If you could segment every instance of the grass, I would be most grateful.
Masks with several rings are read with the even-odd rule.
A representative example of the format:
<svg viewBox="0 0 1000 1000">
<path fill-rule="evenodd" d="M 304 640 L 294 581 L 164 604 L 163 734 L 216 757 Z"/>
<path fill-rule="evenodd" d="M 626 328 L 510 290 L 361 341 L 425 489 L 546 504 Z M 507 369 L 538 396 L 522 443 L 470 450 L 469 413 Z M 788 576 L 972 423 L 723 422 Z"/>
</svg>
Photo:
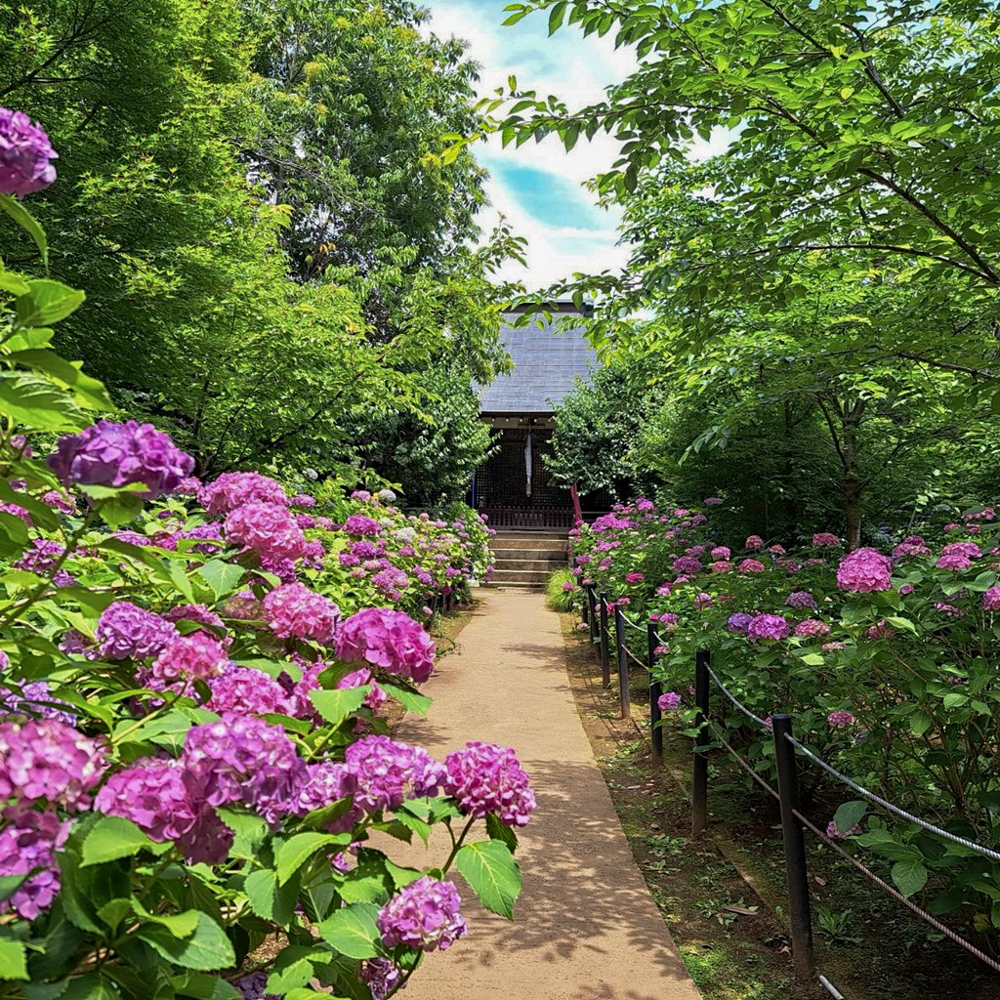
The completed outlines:
<svg viewBox="0 0 1000 1000">
<path fill-rule="evenodd" d="M 550 609 L 559 612 L 568 612 L 573 609 L 575 592 L 565 590 L 565 584 L 576 586 L 576 581 L 569 568 L 557 570 L 553 572 L 546 583 L 545 591 L 547 604 Z"/>
</svg>

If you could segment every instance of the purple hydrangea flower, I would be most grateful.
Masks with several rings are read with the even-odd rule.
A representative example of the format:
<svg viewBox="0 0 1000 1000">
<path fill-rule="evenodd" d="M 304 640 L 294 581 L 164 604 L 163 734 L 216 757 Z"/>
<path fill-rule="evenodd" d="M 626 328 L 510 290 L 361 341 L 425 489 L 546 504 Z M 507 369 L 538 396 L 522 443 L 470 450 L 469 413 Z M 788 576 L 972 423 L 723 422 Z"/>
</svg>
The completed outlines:
<svg viewBox="0 0 1000 1000">
<path fill-rule="evenodd" d="M 347 519 L 344 525 L 344 531 L 348 534 L 358 536 L 378 536 L 381 532 L 381 528 L 377 521 L 364 515 L 358 514 L 354 514 Z"/>
<path fill-rule="evenodd" d="M 817 603 L 813 595 L 805 591 L 796 591 L 789 594 L 785 602 L 786 605 L 795 608 L 807 608 L 816 609 Z"/>
<path fill-rule="evenodd" d="M 0 902 L 0 914 L 12 911 L 25 920 L 31 921 L 50 908 L 60 889 L 60 874 L 55 854 L 63 845 L 70 832 L 70 821 L 62 821 L 54 812 L 33 810 L 15 807 L 4 810 L 3 817 L 9 821 L 0 832 L 0 876 L 31 874 L 8 899 Z"/>
<path fill-rule="evenodd" d="M 856 720 L 853 714 L 845 710 L 835 710 L 827 715 L 827 722 L 833 728 L 845 728 L 854 724 Z"/>
<path fill-rule="evenodd" d="M 990 611 L 1000 610 L 1000 584 L 989 588 L 983 595 L 983 606 L 985 610 Z"/>
<path fill-rule="evenodd" d="M 466 924 L 459 912 L 460 899 L 454 884 L 424 876 L 403 888 L 378 914 L 376 923 L 384 943 L 390 947 L 402 945 L 428 952 L 438 949 L 444 950 L 466 933 Z"/>
<path fill-rule="evenodd" d="M 444 792 L 456 800 L 463 814 L 481 819 L 492 813 L 496 815 L 504 825 L 522 827 L 526 824 L 535 805 L 535 798 L 530 786 L 528 776 L 521 767 L 513 749 L 477 742 L 468 742 L 463 749 L 448 755 L 445 760 L 446 779 Z"/>
<path fill-rule="evenodd" d="M 56 699 L 51 695 L 49 683 L 45 679 L 23 684 L 20 694 L 12 691 L 3 696 L 0 700 L 10 713 L 56 720 L 72 727 L 77 725 L 77 715 L 67 709 L 73 708 L 70 704 L 60 699 Z"/>
<path fill-rule="evenodd" d="M 360 979 L 367 985 L 373 1000 L 384 1000 L 398 984 L 401 978 L 401 971 L 388 959 L 375 957 L 361 962 L 360 971 Z"/>
<path fill-rule="evenodd" d="M 339 607 L 329 599 L 312 591 L 301 583 L 286 583 L 267 594 L 263 601 L 264 617 L 275 634 L 282 638 L 296 637 L 315 640 L 324 645 L 333 645 L 340 613 Z"/>
<path fill-rule="evenodd" d="M 383 735 L 370 735 L 347 747 L 345 755 L 347 766 L 357 783 L 355 802 L 370 813 L 396 808 L 409 798 L 419 798 L 436 794 L 446 779 L 445 768 L 433 760 L 423 749 L 394 741 Z"/>
<path fill-rule="evenodd" d="M 742 612 L 737 612 L 730 616 L 727 622 L 727 630 L 737 633 L 746 634 L 749 626 L 754 618 L 753 614 Z"/>
<path fill-rule="evenodd" d="M 67 435 L 58 440 L 55 452 L 48 456 L 46 463 L 67 487 L 74 484 L 118 487 L 141 482 L 147 489 L 141 494 L 149 499 L 173 491 L 194 468 L 194 459 L 176 447 L 170 437 L 150 424 L 140 424 L 132 420 L 120 424 L 101 420 L 78 435 Z"/>
<path fill-rule="evenodd" d="M 179 633 L 174 625 L 153 612 L 149 611 L 127 601 L 119 601 L 111 604 L 101 614 L 94 634 L 102 657 L 119 660 L 129 658 L 142 659 L 159 654 L 169 642 L 178 637 Z"/>
<path fill-rule="evenodd" d="M 292 810 L 296 815 L 303 816 L 312 811 L 325 808 L 357 791 L 358 785 L 356 777 L 345 764 L 323 762 L 308 765 Z M 363 814 L 361 806 L 353 802 L 345 813 L 327 824 L 326 831 L 334 834 L 348 832 L 359 822 Z"/>
<path fill-rule="evenodd" d="M 835 820 L 831 820 L 827 828 L 827 837 L 831 839 L 841 839 L 853 836 L 860 835 L 862 831 L 860 825 L 856 824 L 847 831 L 841 831 L 837 825 Z"/>
<path fill-rule="evenodd" d="M 658 705 L 661 710 L 676 710 L 682 705 L 682 699 L 679 693 L 671 691 L 662 694 L 658 700 Z"/>
<path fill-rule="evenodd" d="M 783 616 L 768 614 L 756 615 L 747 626 L 747 638 L 752 642 L 756 642 L 762 639 L 768 639 L 775 640 L 785 638 L 789 635 L 790 629 L 788 622 Z"/>
<path fill-rule="evenodd" d="M 33 124 L 27 114 L 0 106 L 0 193 L 21 197 L 41 190 L 53 183 L 56 178 L 56 171 L 51 162 L 58 157 L 47 135 L 38 123 Z"/>
<path fill-rule="evenodd" d="M 220 675 L 208 681 L 211 696 L 205 706 L 209 710 L 219 713 L 229 712 L 246 715 L 263 715 L 269 713 L 289 714 L 289 705 L 285 690 L 278 682 L 262 671 L 229 663 L 225 665 Z"/>
</svg>

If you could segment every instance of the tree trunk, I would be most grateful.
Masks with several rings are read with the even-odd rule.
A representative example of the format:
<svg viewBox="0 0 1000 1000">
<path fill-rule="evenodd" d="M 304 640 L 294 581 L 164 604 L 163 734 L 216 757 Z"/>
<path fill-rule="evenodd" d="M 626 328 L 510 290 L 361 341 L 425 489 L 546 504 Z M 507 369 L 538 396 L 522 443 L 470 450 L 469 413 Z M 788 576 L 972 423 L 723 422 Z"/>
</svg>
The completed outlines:
<svg viewBox="0 0 1000 1000">
<path fill-rule="evenodd" d="M 847 548 L 852 551 L 861 545 L 862 520 L 861 513 L 861 499 L 864 484 L 860 472 L 857 456 L 857 434 L 866 405 L 863 400 L 858 400 L 850 409 L 845 403 L 840 409 L 842 424 L 842 461 L 844 469 L 844 479 L 843 488 L 845 500 L 844 508 Z"/>
<path fill-rule="evenodd" d="M 862 484 L 856 476 L 852 477 L 850 475 L 845 479 L 844 486 L 845 503 L 844 508 L 846 527 L 846 539 L 848 549 L 852 551 L 861 546 L 861 530 L 862 526 L 861 513 L 861 506 Z"/>
</svg>

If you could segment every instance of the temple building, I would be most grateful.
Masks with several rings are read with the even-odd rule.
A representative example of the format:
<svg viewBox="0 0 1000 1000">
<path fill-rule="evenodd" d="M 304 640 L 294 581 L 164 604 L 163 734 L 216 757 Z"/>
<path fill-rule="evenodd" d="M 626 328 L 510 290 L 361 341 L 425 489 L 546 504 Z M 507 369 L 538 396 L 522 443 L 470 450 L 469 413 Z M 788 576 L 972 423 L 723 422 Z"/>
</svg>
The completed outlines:
<svg viewBox="0 0 1000 1000">
<path fill-rule="evenodd" d="M 501 376 L 481 390 L 481 416 L 498 434 L 499 449 L 475 474 L 470 497 L 473 507 L 489 515 L 492 525 L 499 529 L 568 529 L 574 523 L 574 503 L 570 489 L 553 483 L 542 459 L 551 449 L 554 407 L 576 387 L 578 377 L 586 380 L 597 362 L 597 355 L 584 338 L 582 325 L 567 330 L 562 324 L 566 315 L 586 315 L 570 302 L 559 302 L 548 307 L 553 318 L 539 326 L 533 322 L 518 329 L 507 324 L 501 334 L 515 365 L 511 374 Z M 604 496 L 579 497 L 584 514 L 607 509 L 610 501 Z"/>
</svg>

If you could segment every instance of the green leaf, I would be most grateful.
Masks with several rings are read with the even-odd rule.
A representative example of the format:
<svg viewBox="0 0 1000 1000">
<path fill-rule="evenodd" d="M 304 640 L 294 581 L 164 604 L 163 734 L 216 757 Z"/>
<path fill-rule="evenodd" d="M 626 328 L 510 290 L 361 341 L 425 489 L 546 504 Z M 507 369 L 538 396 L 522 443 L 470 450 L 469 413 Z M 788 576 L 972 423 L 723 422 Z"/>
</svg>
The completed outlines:
<svg viewBox="0 0 1000 1000">
<path fill-rule="evenodd" d="M 26 947 L 23 942 L 9 939 L 0 938 L 0 979 L 7 980 L 29 980 L 26 958 Z"/>
<path fill-rule="evenodd" d="M 821 666 L 825 663 L 825 659 L 821 654 L 815 653 L 808 653 L 800 657 L 800 658 L 803 663 L 810 666 Z"/>
<path fill-rule="evenodd" d="M 17 874 L 0 876 L 0 902 L 9 899 L 17 890 L 29 876 L 28 872 Z"/>
<path fill-rule="evenodd" d="M 196 572 L 202 578 L 212 591 L 216 600 L 220 600 L 234 591 L 244 577 L 246 572 L 244 568 L 221 559 L 213 559 L 198 568 Z"/>
<path fill-rule="evenodd" d="M 310 699 L 322 717 L 334 727 L 338 726 L 350 715 L 358 710 L 363 703 L 370 690 L 370 685 L 363 685 L 357 688 L 328 690 L 312 690 L 309 694 Z"/>
<path fill-rule="evenodd" d="M 6 270 L 0 266 L 0 290 L 15 295 L 22 295 L 27 294 L 30 290 L 27 280 L 14 272 Z"/>
<path fill-rule="evenodd" d="M 153 846 L 153 842 L 131 821 L 118 816 L 103 816 L 92 827 L 83 843 L 81 868 L 137 854 L 142 850 Z"/>
<path fill-rule="evenodd" d="M 343 907 L 317 926 L 323 940 L 337 951 L 348 958 L 361 959 L 376 957 L 382 953 L 381 938 L 375 921 L 380 908 L 372 904 L 362 902 Z"/>
<path fill-rule="evenodd" d="M 47 327 L 73 313 L 85 301 L 85 293 L 50 279 L 34 279 L 28 281 L 30 292 L 15 299 L 16 318 L 19 324 L 24 327 Z"/>
<path fill-rule="evenodd" d="M 132 899 L 132 907 L 135 913 L 146 921 L 154 923 L 164 927 L 175 937 L 180 939 L 187 938 L 194 934 L 197 928 L 201 911 L 190 909 L 177 914 L 155 914 L 145 909 L 137 899 Z"/>
<path fill-rule="evenodd" d="M 920 736 L 930 730 L 933 725 L 933 720 L 929 714 L 921 709 L 918 709 L 910 715 L 910 728 L 915 735 Z"/>
<path fill-rule="evenodd" d="M 30 373 L 3 373 L 0 377 L 0 412 L 7 414 L 14 423 L 24 425 L 41 430 L 56 431 L 81 429 L 87 421 L 83 419 L 81 412 L 66 393 L 54 386 L 49 380 Z"/>
<path fill-rule="evenodd" d="M 279 885 L 277 871 L 264 869 L 253 872 L 247 876 L 244 886 L 252 911 L 263 919 L 286 927 L 293 917 L 300 886 L 297 878 L 293 877 L 283 884 Z"/>
<path fill-rule="evenodd" d="M 304 987 L 314 977 L 314 964 L 329 959 L 329 953 L 324 949 L 309 948 L 301 946 L 286 946 L 282 950 L 270 972 L 265 987 L 266 994 L 274 994 L 284 998 L 290 990 Z"/>
<path fill-rule="evenodd" d="M 196 931 L 189 937 L 179 941 L 166 927 L 144 925 L 137 931 L 137 936 L 148 944 L 164 958 L 184 968 L 206 971 L 227 969 L 236 964 L 236 955 L 231 943 L 221 927 L 205 913 L 199 911 Z"/>
<path fill-rule="evenodd" d="M 892 881 L 903 895 L 909 897 L 920 891 L 926 884 L 928 873 L 922 861 L 914 860 L 902 860 L 893 865 L 891 872 Z"/>
<path fill-rule="evenodd" d="M 115 408 L 102 382 L 83 373 L 77 365 L 66 361 L 51 350 L 17 350 L 8 355 L 9 361 L 44 372 L 54 378 L 65 388 L 73 392 L 78 405 L 103 412 Z"/>
<path fill-rule="evenodd" d="M 350 834 L 340 834 L 334 835 L 315 832 L 308 832 L 295 835 L 280 846 L 276 856 L 276 870 L 279 884 L 284 884 L 307 862 L 312 855 L 322 848 L 335 845 L 344 845 L 350 843 Z"/>
<path fill-rule="evenodd" d="M 968 696 L 958 692 L 950 692 L 945 694 L 942 702 L 944 709 L 950 709 L 960 707 L 966 704 L 969 700 Z"/>
<path fill-rule="evenodd" d="M 48 247 L 46 235 L 42 227 L 21 203 L 8 194 L 0 194 L 0 210 L 4 211 L 12 220 L 28 232 L 38 249 L 42 259 L 43 266 L 48 270 Z"/>
<path fill-rule="evenodd" d="M 189 971 L 184 974 L 172 978 L 171 983 L 178 997 L 190 1000 L 241 1000 L 242 995 L 228 982 L 215 976 L 199 972 Z"/>
<path fill-rule="evenodd" d="M 519 867 L 507 846 L 499 839 L 465 845 L 458 851 L 455 861 L 458 869 L 484 906 L 492 912 L 512 920 L 514 904 L 520 894 L 522 881 Z"/>
<path fill-rule="evenodd" d="M 426 716 L 433 702 L 431 698 L 409 689 L 395 684 L 379 681 L 379 686 L 386 692 L 394 697 L 408 710 Z"/>
<path fill-rule="evenodd" d="M 844 835 L 859 823 L 867 810 L 867 803 L 862 800 L 852 800 L 839 806 L 834 816 L 834 821 L 839 832 Z"/>
<path fill-rule="evenodd" d="M 496 814 L 491 813 L 486 816 L 486 828 L 490 839 L 500 841 L 504 843 L 513 854 L 518 844 L 518 840 L 515 832 L 511 827 L 504 825 Z"/>
</svg>

